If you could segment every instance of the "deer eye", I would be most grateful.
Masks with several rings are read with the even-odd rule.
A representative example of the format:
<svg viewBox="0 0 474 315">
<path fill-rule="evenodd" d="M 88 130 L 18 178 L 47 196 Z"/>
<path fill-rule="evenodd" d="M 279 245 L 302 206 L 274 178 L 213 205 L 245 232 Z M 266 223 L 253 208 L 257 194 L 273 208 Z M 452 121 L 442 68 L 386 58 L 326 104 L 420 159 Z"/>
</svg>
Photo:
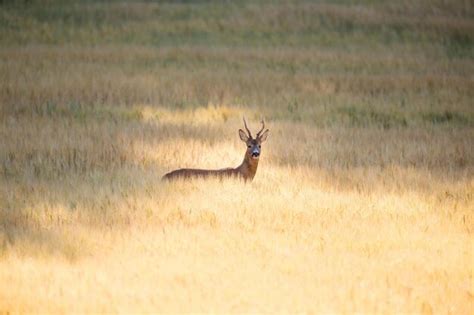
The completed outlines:
<svg viewBox="0 0 474 315">
<path fill-rule="evenodd" d="M 258 148 L 261 148 L 261 145 L 258 145 Z"/>
<path fill-rule="evenodd" d="M 248 148 L 251 148 L 251 145 L 248 145 Z"/>
</svg>

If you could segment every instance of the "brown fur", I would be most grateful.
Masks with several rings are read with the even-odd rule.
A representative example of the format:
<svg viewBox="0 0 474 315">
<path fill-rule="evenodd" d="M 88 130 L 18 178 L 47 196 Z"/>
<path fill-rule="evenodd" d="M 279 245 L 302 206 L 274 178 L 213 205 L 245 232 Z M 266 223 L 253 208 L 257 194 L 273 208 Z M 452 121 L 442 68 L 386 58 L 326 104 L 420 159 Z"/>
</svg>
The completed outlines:
<svg viewBox="0 0 474 315">
<path fill-rule="evenodd" d="M 236 177 L 244 179 L 246 181 L 252 181 L 256 173 L 258 165 L 261 145 L 261 143 L 265 141 L 268 134 L 268 129 L 262 134 L 265 125 L 262 119 L 262 129 L 257 134 L 256 139 L 252 138 L 251 134 L 244 119 L 244 124 L 248 134 L 245 134 L 244 130 L 239 129 L 239 134 L 242 141 L 246 142 L 247 148 L 243 161 L 237 168 L 227 168 L 214 170 L 198 169 L 194 169 L 186 168 L 175 170 L 164 175 L 162 179 L 170 180 L 178 178 L 207 177 L 216 177 L 220 178 L 229 177 Z M 256 159 L 252 155 L 252 153 L 257 150 L 259 154 Z"/>
</svg>

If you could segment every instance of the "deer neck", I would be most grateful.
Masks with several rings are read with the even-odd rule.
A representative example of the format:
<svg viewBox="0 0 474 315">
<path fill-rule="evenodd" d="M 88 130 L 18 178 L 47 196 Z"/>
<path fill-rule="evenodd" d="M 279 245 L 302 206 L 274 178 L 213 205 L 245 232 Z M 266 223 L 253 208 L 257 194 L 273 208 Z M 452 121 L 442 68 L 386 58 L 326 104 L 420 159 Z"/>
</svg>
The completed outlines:
<svg viewBox="0 0 474 315">
<path fill-rule="evenodd" d="M 246 179 L 252 180 L 256 173 L 259 159 L 254 159 L 249 156 L 249 154 L 246 154 L 242 163 L 238 168 L 239 171 L 246 180 L 248 180 Z"/>
</svg>

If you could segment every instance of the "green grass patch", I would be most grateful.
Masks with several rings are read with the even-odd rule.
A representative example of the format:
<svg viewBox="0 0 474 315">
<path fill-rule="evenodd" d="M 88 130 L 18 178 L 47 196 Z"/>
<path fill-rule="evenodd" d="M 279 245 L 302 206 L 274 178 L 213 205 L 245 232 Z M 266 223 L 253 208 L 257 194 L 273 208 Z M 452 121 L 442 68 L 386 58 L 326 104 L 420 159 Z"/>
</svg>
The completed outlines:
<svg viewBox="0 0 474 315">
<path fill-rule="evenodd" d="M 474 59 L 474 39 L 473 35 L 460 32 L 456 32 L 446 37 L 443 41 L 447 56 L 451 58 L 469 58 Z"/>
<path fill-rule="evenodd" d="M 103 120 L 121 122 L 140 121 L 143 117 L 140 109 L 135 107 L 115 106 L 107 106 L 99 104 L 95 105 L 89 105 L 76 102 L 70 102 L 66 104 L 60 104 L 53 102 L 47 102 L 41 105 L 19 106 L 15 107 L 9 114 L 15 116 L 32 116 L 50 118 L 63 118 L 72 119 L 81 122 L 85 122 L 88 120 Z"/>
<path fill-rule="evenodd" d="M 446 110 L 442 112 L 430 112 L 421 114 L 422 120 L 435 125 L 439 124 L 443 124 L 462 125 L 460 126 L 468 125 L 472 125 L 471 119 L 467 115 L 452 111 Z"/>
<path fill-rule="evenodd" d="M 408 127 L 408 122 L 402 113 L 398 113 L 394 112 L 390 113 L 379 111 L 371 108 L 367 109 L 354 106 L 348 106 L 346 107 L 337 108 L 334 114 L 336 116 L 335 119 L 341 121 L 345 124 L 352 126 L 360 127 L 371 126 L 377 126 L 386 129 L 397 127 Z"/>
</svg>

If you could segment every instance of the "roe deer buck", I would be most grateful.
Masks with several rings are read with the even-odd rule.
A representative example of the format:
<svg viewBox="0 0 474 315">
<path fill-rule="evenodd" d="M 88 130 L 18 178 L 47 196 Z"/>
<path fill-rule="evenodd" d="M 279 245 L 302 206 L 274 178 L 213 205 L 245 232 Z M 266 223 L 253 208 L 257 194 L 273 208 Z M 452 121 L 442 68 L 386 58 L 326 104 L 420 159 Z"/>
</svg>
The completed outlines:
<svg viewBox="0 0 474 315">
<path fill-rule="evenodd" d="M 247 132 L 246 134 L 242 129 L 239 129 L 239 135 L 241 140 L 246 143 L 247 147 L 243 162 L 237 168 L 227 168 L 214 170 L 198 169 L 178 169 L 164 175 L 163 178 L 169 180 L 177 178 L 204 177 L 229 177 L 233 176 L 242 178 L 246 181 L 250 181 L 255 177 L 261 151 L 261 145 L 267 138 L 269 130 L 267 128 L 264 132 L 265 126 L 264 120 L 261 121 L 262 125 L 261 130 L 257 133 L 255 138 L 253 138 L 244 118 L 244 125 Z"/>
</svg>

